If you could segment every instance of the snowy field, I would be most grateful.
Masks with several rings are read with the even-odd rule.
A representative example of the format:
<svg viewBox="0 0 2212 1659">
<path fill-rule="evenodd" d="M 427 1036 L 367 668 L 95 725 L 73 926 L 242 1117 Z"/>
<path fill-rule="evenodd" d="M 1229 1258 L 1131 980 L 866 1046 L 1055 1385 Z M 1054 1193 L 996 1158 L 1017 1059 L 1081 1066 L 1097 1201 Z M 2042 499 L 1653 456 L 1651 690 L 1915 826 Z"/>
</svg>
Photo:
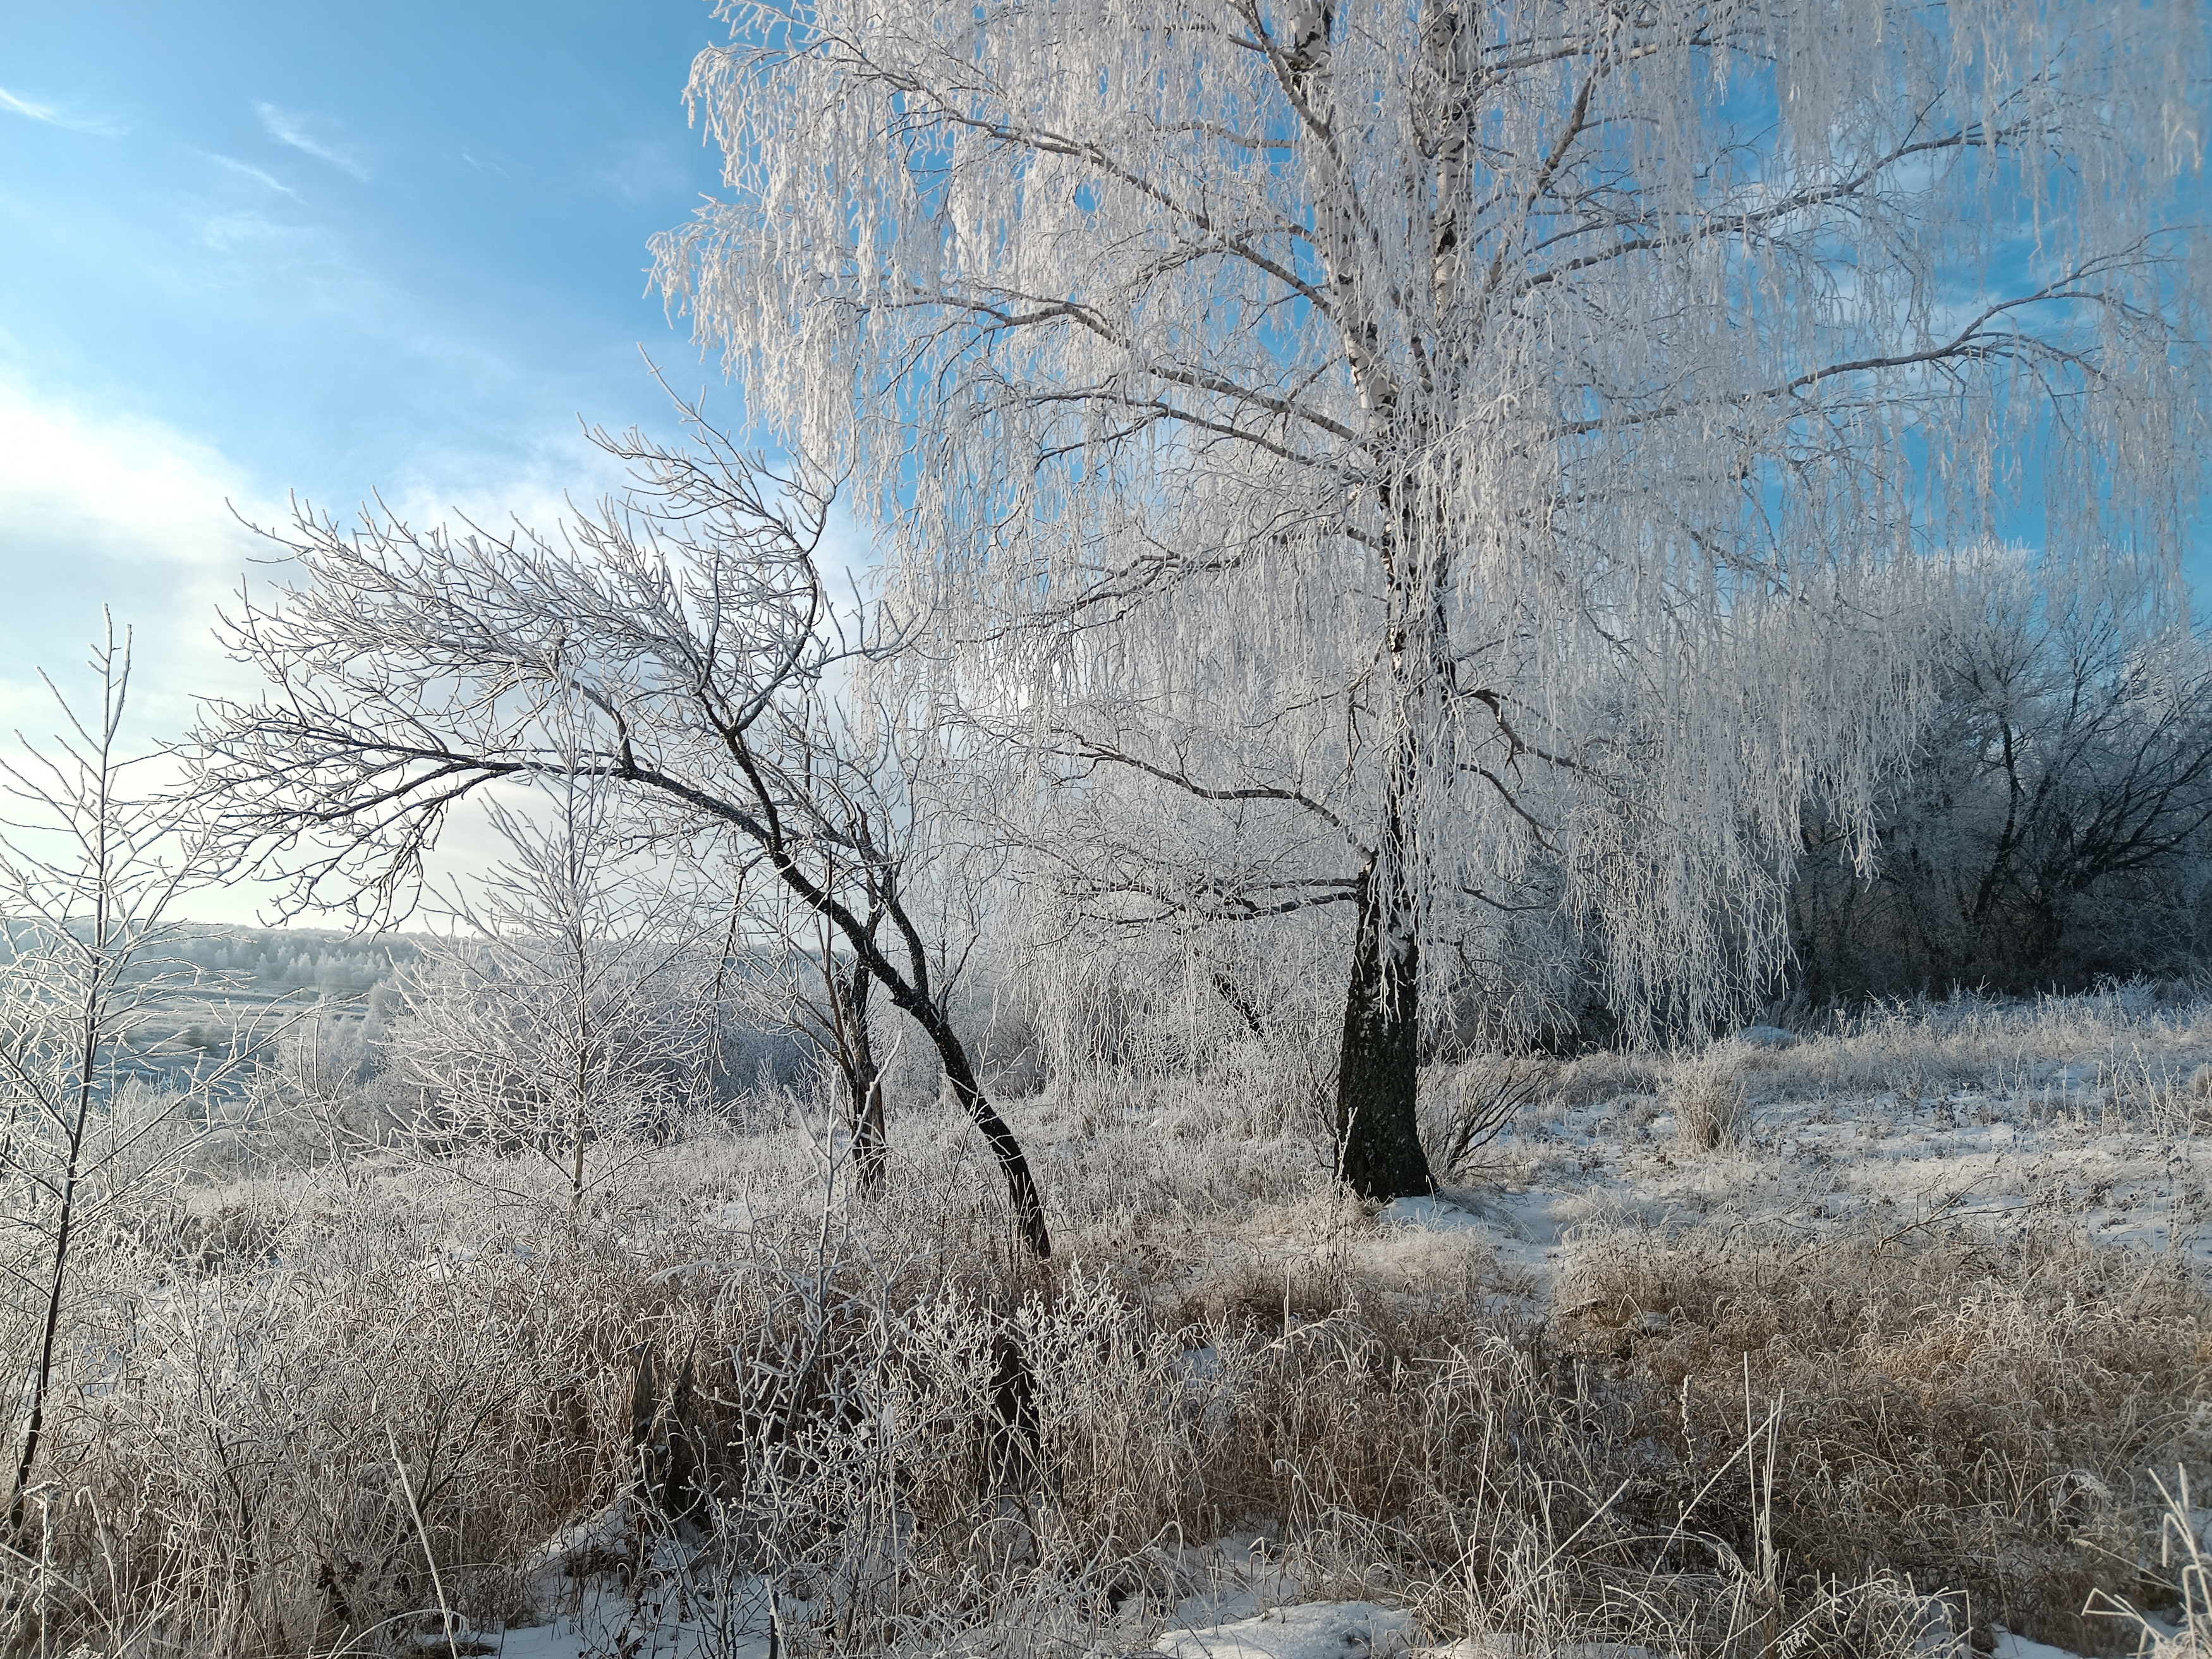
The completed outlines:
<svg viewBox="0 0 2212 1659">
<path fill-rule="evenodd" d="M 1722 1218 L 1819 1231 L 1863 1220 L 1885 1228 L 1971 1221 L 1998 1231 L 2059 1219 L 2101 1241 L 2205 1258 L 2212 1200 L 2200 1128 L 2212 1121 L 2212 1012 L 2138 988 L 2033 1007 L 1961 1004 L 1868 1019 L 1846 1034 L 1801 1040 L 1768 1027 L 1719 1047 L 1703 1062 L 1665 1067 L 1588 1060 L 1565 1069 L 1571 1098 L 1526 1114 L 1494 1149 L 1498 1184 L 1452 1190 L 1445 1205 L 1404 1205 L 1408 1220 L 1432 1208 L 1431 1224 L 1452 1224 L 1455 1209 L 1479 1217 L 1502 1255 L 1540 1273 L 1556 1265 L 1577 1230 L 1672 1227 Z M 1685 1145 L 1677 1107 L 1703 1091 L 1741 1090 L 1741 1131 L 1711 1150 Z"/>
</svg>

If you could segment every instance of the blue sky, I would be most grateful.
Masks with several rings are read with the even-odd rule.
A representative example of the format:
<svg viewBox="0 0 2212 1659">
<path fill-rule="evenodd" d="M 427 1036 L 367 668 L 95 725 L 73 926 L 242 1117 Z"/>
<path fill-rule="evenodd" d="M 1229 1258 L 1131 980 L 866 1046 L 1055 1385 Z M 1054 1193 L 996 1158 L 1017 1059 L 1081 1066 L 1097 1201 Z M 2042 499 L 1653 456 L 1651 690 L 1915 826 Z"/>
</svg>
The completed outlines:
<svg viewBox="0 0 2212 1659">
<path fill-rule="evenodd" d="M 0 729 L 53 730 L 37 666 L 73 683 L 105 601 L 137 630 L 137 731 L 153 740 L 185 729 L 195 694 L 251 686 L 212 643 L 215 608 L 264 548 L 236 525 L 225 501 L 264 523 L 282 520 L 292 489 L 343 515 L 374 489 L 420 520 L 460 508 L 550 520 L 567 489 L 591 495 L 617 479 L 577 423 L 667 425 L 665 397 L 645 375 L 641 344 L 684 386 L 715 386 L 712 409 L 733 417 L 739 404 L 647 289 L 647 237 L 681 222 L 719 179 L 718 157 L 688 125 L 681 95 L 694 54 L 725 33 L 703 0 L 545 0 L 529 7 L 393 0 L 377 5 L 0 1 Z M 204 919 L 246 919 L 264 895 L 206 896 L 186 908 Z M 450 849 L 457 862 L 483 853 L 465 831 Z"/>
<path fill-rule="evenodd" d="M 292 489 L 342 512 L 374 488 L 423 516 L 453 506 L 549 513 L 564 488 L 603 486 L 612 476 L 578 434 L 577 415 L 611 425 L 664 422 L 665 398 L 642 371 L 641 343 L 689 386 L 719 380 L 646 289 L 647 238 L 680 222 L 718 179 L 717 157 L 688 126 L 681 95 L 693 54 L 723 31 L 702 0 L 556 0 L 528 7 L 396 0 L 376 5 L 0 2 L 0 563 L 12 591 L 0 614 L 0 697 L 9 726 L 27 714 L 31 665 L 74 664 L 105 600 L 139 629 L 148 726 L 173 732 L 189 718 L 189 694 L 224 684 L 230 671 L 207 642 L 215 604 L 254 550 L 223 507 L 279 515 Z"/>
</svg>

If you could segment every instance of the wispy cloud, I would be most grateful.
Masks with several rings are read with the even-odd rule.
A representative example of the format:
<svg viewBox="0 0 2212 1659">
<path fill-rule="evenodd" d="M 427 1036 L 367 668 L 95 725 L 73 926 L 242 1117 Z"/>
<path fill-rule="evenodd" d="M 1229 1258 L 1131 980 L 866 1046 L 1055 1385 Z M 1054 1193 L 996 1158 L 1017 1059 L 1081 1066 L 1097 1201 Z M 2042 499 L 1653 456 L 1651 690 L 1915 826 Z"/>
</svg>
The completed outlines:
<svg viewBox="0 0 2212 1659">
<path fill-rule="evenodd" d="M 257 102 L 254 108 L 264 129 L 273 139 L 343 171 L 359 181 L 367 182 L 371 175 L 362 150 L 357 146 L 318 138 L 307 130 L 307 118 L 266 102 Z"/>
<path fill-rule="evenodd" d="M 128 129 L 115 122 L 74 115 L 58 107 L 24 98 L 0 87 L 0 110 L 20 117 L 65 130 L 103 137 L 117 137 Z"/>
<path fill-rule="evenodd" d="M 681 198 L 689 176 L 666 145 L 647 142 L 629 142 L 615 145 L 605 161 L 590 174 L 594 182 L 635 203 Z"/>
<path fill-rule="evenodd" d="M 520 164 L 511 163 L 503 159 L 488 155 L 481 157 L 465 149 L 459 152 L 462 161 L 476 171 L 504 179 L 512 179 L 514 175 L 509 167 Z"/>
<path fill-rule="evenodd" d="M 214 152 L 202 152 L 210 160 L 224 168 L 252 181 L 273 192 L 280 193 L 296 201 L 303 200 L 295 191 L 268 172 L 228 155 Z"/>
<path fill-rule="evenodd" d="M 301 233 L 255 210 L 243 210 L 215 214 L 202 222 L 202 238 L 207 246 L 219 252 L 229 253 L 242 248 L 267 248 L 270 244 L 297 242 Z"/>
</svg>

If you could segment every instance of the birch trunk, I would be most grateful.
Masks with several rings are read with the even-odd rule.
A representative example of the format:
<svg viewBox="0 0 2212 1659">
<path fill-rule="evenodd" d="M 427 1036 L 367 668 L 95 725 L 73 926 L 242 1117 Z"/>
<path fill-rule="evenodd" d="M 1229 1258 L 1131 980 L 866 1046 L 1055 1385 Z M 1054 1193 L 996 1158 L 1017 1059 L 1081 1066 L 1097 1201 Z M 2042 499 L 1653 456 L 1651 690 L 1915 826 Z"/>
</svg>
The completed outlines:
<svg viewBox="0 0 2212 1659">
<path fill-rule="evenodd" d="M 1396 544 L 1390 560 L 1389 681 L 1380 819 L 1375 848 L 1364 863 L 1357 882 L 1353 938 L 1339 1067 L 1337 1121 L 1340 1176 L 1361 1197 L 1383 1200 L 1431 1193 L 1435 1186 L 1418 1133 L 1417 1097 L 1420 1003 L 1421 907 L 1415 873 L 1425 711 L 1437 701 L 1445 637 L 1420 593 L 1433 582 L 1408 580 L 1407 569 L 1426 538 L 1409 533 Z"/>
<path fill-rule="evenodd" d="M 1419 947 L 1410 896 L 1402 878 L 1388 876 L 1372 861 L 1360 878 L 1351 975 L 1346 1006 L 1338 1085 L 1337 1118 L 1340 1177 L 1363 1197 L 1381 1200 L 1431 1193 L 1435 1186 L 1419 1135 L 1416 1111 L 1419 1015 Z"/>
</svg>

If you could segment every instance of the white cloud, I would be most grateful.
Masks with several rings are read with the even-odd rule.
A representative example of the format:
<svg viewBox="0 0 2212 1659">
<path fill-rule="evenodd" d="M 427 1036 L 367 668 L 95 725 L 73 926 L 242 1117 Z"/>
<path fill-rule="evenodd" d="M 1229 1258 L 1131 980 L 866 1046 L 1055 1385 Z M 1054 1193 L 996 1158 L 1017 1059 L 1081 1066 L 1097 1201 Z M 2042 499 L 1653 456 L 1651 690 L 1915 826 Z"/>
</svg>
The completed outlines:
<svg viewBox="0 0 2212 1659">
<path fill-rule="evenodd" d="M 152 670 L 148 720 L 181 726 L 194 693 L 235 685 L 238 672 L 208 639 L 217 605 L 268 547 L 231 516 L 226 497 L 247 513 L 259 506 L 243 470 L 212 448 L 157 422 L 131 415 L 94 415 L 0 382 L 0 562 L 12 590 L 5 678 L 0 678 L 0 725 L 11 725 L 25 695 L 34 693 L 32 664 L 70 669 L 98 627 L 102 602 L 138 629 L 142 660 Z"/>
<path fill-rule="evenodd" d="M 212 636 L 216 608 L 267 546 L 231 516 L 225 496 L 249 513 L 260 507 L 246 472 L 215 448 L 143 416 L 90 411 L 0 380 L 0 571 L 9 600 L 0 615 L 0 750 L 18 757 L 15 732 L 48 750 L 61 714 L 37 671 L 43 669 L 80 710 L 98 696 L 87 649 L 102 633 L 102 605 L 112 611 L 118 635 L 131 629 L 133 671 L 124 736 L 127 749 L 143 753 L 181 734 L 191 720 L 196 694 L 251 692 L 253 678 L 224 654 Z M 198 896 L 189 914 L 246 921 L 267 896 L 244 886 Z"/>
<path fill-rule="evenodd" d="M 15 526 L 48 514 L 73 518 L 106 545 L 131 556 L 200 565 L 232 563 L 244 543 L 221 502 L 240 490 L 243 471 L 213 447 L 155 421 L 130 414 L 92 415 L 0 382 L 0 500 L 8 505 L 0 517 Z"/>
<path fill-rule="evenodd" d="M 216 447 L 161 422 L 129 413 L 88 410 L 0 378 L 0 589 L 9 601 L 0 608 L 0 757 L 19 759 L 18 730 L 37 748 L 50 749 L 61 717 L 40 669 L 81 709 L 98 694 L 85 662 L 102 628 L 102 604 L 112 610 L 118 639 L 126 625 L 133 630 L 133 672 L 126 744 L 143 753 L 188 729 L 200 695 L 254 696 L 259 678 L 227 656 L 215 636 L 218 614 L 249 576 L 257 591 L 280 570 L 264 565 L 283 550 L 240 522 L 241 517 L 274 526 L 289 520 L 289 503 L 261 492 L 244 466 Z M 281 890 L 247 879 L 186 896 L 178 913 L 198 921 L 246 923 L 275 915 Z M 478 811 L 458 811 L 430 867 L 442 885 L 502 854 Z M 489 484 L 462 503 L 496 524 L 499 505 L 514 503 L 549 525 L 562 504 L 550 470 L 518 472 L 506 491 Z M 419 483 L 403 487 L 396 501 L 419 521 L 445 518 L 454 493 Z M 159 759 L 140 783 L 155 785 L 174 769 Z M 33 835 L 39 850 L 66 855 L 59 843 Z"/>
<path fill-rule="evenodd" d="M 25 118 L 70 131 L 102 137 L 119 137 L 128 128 L 113 122 L 73 115 L 55 106 L 29 100 L 0 88 L 0 110 Z"/>
<path fill-rule="evenodd" d="M 459 152 L 462 161 L 476 171 L 510 180 L 514 175 L 511 168 L 520 167 L 525 171 L 532 170 L 520 163 L 490 155 L 480 156 L 465 149 Z"/>
<path fill-rule="evenodd" d="M 273 139 L 341 170 L 359 181 L 366 183 L 371 175 L 363 152 L 360 147 L 319 138 L 309 132 L 307 117 L 290 112 L 267 102 L 257 102 L 254 107 L 263 126 Z"/>
<path fill-rule="evenodd" d="M 84 648 L 100 631 L 102 602 L 137 630 L 131 738 L 149 746 L 189 728 L 198 695 L 254 696 L 258 677 L 226 656 L 215 637 L 216 614 L 249 574 L 257 593 L 283 572 L 261 564 L 283 550 L 252 532 L 230 512 L 274 527 L 289 522 L 290 503 L 221 447 L 155 419 L 40 392 L 0 375 L 0 752 L 13 750 L 15 727 L 40 744 L 56 728 L 52 701 L 33 671 L 43 665 L 76 700 L 91 690 Z M 550 533 L 574 504 L 585 510 L 628 481 L 621 467 L 568 426 L 501 454 L 427 448 L 382 491 L 383 504 L 420 529 L 469 518 L 492 533 L 507 533 L 515 520 Z M 430 862 L 434 879 L 447 884 L 504 854 L 496 837 L 474 809 L 456 813 Z M 246 881 L 191 896 L 181 913 L 196 920 L 245 921 L 275 908 L 276 890 Z M 842 519 L 833 526 L 830 563 L 866 571 L 871 559 L 863 536 Z M 325 502 L 342 520 L 350 516 L 351 498 Z M 841 607 L 849 598 L 842 570 L 834 580 Z"/>
</svg>

